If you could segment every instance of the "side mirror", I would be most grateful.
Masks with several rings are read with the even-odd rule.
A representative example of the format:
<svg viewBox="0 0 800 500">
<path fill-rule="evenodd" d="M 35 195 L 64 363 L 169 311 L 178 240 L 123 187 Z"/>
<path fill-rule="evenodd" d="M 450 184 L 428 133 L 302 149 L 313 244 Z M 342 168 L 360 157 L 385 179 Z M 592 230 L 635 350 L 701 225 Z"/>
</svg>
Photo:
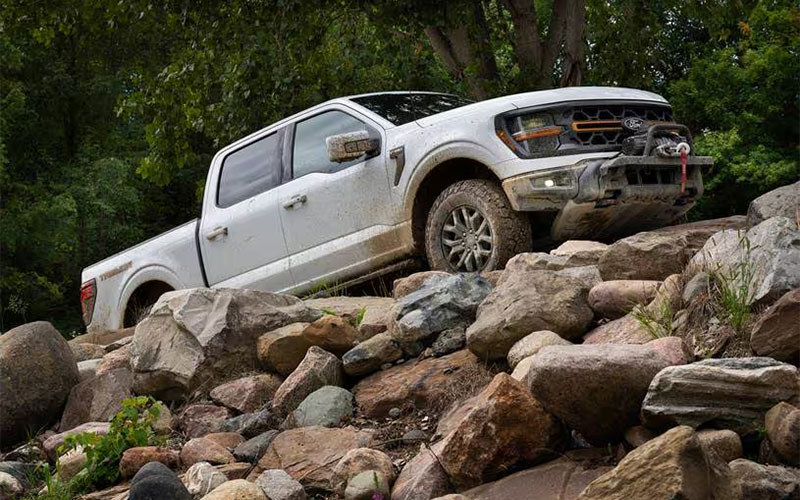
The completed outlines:
<svg viewBox="0 0 800 500">
<path fill-rule="evenodd" d="M 376 139 L 370 139 L 369 134 L 365 129 L 331 136 L 326 138 L 326 145 L 329 157 L 331 161 L 339 163 L 346 162 L 360 157 L 368 153 L 368 155 L 379 152 L 380 148 L 380 142 Z"/>
</svg>

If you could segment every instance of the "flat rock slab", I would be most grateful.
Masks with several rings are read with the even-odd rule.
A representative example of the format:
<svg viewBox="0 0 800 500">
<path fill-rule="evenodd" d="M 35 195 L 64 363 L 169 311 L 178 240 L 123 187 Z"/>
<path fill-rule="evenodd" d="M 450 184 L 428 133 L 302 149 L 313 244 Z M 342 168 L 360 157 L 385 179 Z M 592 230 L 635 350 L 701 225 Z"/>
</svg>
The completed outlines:
<svg viewBox="0 0 800 500">
<path fill-rule="evenodd" d="M 781 401 L 797 402 L 800 397 L 800 387 L 797 367 L 769 358 L 752 357 L 748 358 L 712 359 L 681 366 L 674 366 L 666 368 L 657 374 L 651 383 L 642 406 L 643 423 L 650 428 L 663 429 L 677 425 L 702 426 L 733 430 L 741 435 L 752 433 L 763 427 L 766 412 Z"/>
</svg>

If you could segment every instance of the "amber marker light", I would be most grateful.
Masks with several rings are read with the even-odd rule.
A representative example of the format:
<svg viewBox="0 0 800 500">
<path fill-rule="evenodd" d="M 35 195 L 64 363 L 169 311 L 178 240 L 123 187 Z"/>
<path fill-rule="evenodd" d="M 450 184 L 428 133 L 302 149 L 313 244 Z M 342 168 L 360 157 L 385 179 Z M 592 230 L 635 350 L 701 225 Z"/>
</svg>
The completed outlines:
<svg viewBox="0 0 800 500">
<path fill-rule="evenodd" d="M 523 141 L 535 138 L 554 136 L 561 134 L 564 129 L 560 126 L 548 126 L 529 130 L 525 130 L 517 132 L 513 135 L 514 140 L 519 141 Z"/>
</svg>

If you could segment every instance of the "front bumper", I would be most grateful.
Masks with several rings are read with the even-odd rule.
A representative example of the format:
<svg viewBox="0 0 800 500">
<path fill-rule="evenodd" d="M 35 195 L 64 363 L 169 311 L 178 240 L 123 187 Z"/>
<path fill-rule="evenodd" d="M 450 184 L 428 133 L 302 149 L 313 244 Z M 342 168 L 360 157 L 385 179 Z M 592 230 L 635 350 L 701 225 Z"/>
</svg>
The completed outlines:
<svg viewBox="0 0 800 500">
<path fill-rule="evenodd" d="M 510 178 L 503 182 L 503 187 L 514 209 L 521 211 L 558 211 L 551 233 L 555 240 L 584 238 L 605 239 L 663 226 L 673 222 L 692 208 L 703 191 L 701 168 L 713 164 L 712 157 L 688 156 L 687 161 L 687 178 L 685 188 L 681 193 L 681 172 L 680 159 L 654 156 L 618 156 L 613 158 L 587 161 L 572 166 L 534 172 Z"/>
</svg>

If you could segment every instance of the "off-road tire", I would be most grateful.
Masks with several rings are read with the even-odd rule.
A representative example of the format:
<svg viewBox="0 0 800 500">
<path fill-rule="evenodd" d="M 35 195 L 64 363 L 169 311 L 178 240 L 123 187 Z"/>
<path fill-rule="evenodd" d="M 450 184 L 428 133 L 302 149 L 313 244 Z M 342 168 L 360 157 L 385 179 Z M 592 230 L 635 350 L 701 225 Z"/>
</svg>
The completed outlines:
<svg viewBox="0 0 800 500">
<path fill-rule="evenodd" d="M 445 254 L 442 230 L 447 220 L 455 209 L 465 206 L 477 211 L 488 221 L 491 231 L 492 253 L 479 271 L 491 271 L 503 268 L 508 260 L 516 254 L 530 250 L 532 243 L 532 230 L 529 218 L 523 213 L 514 211 L 501 187 L 492 181 L 480 179 L 471 179 L 457 182 L 449 186 L 436 198 L 429 212 L 425 230 L 425 249 L 428 262 L 431 269 L 451 272 L 455 271 Z"/>
</svg>

